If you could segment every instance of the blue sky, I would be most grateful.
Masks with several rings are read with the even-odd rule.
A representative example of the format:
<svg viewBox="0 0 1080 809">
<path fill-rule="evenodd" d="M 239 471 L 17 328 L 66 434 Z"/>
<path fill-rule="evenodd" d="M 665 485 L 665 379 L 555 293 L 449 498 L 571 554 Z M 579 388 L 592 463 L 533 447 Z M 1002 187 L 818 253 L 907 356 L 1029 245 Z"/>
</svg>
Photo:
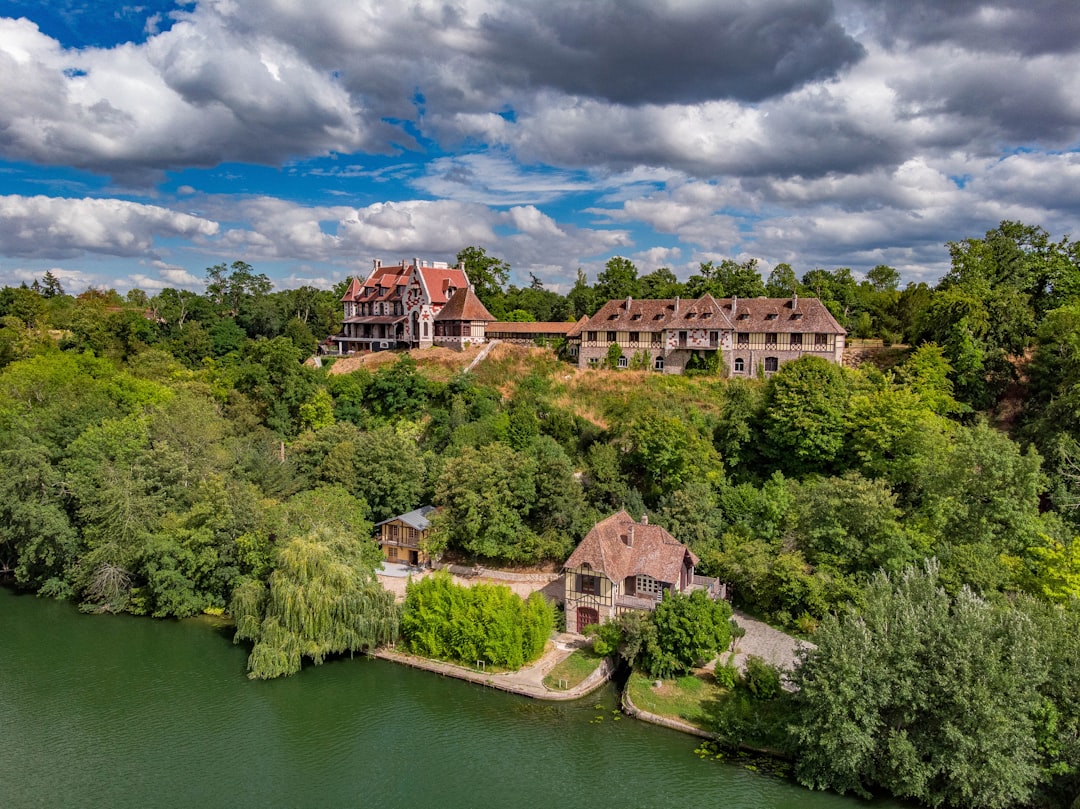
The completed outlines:
<svg viewBox="0 0 1080 809">
<path fill-rule="evenodd" d="M 75 293 L 89 286 L 201 289 L 206 266 L 242 258 L 279 286 L 328 285 L 383 261 L 415 257 L 450 261 L 463 246 L 478 245 L 512 265 L 515 283 L 528 283 L 530 273 L 565 292 L 580 266 L 592 277 L 612 255 L 629 256 L 643 273 L 665 266 L 684 278 L 706 260 L 758 258 L 763 272 L 786 261 L 800 274 L 812 268 L 895 266 L 906 280 L 935 281 L 947 268 L 946 240 L 980 235 L 1005 218 L 1043 225 L 1057 238 L 1076 231 L 1080 190 L 1080 11 L 1073 0 L 544 0 L 422 0 L 409 4 L 328 0 L 146 0 L 136 3 L 0 0 L 0 262 L 0 284 L 30 281 L 51 269 Z"/>
</svg>

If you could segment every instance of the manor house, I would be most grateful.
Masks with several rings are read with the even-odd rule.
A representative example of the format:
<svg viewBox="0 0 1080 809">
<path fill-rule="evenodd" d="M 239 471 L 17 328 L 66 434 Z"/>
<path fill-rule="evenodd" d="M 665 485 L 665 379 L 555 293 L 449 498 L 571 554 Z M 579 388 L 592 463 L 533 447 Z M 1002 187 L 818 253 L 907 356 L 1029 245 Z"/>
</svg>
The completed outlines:
<svg viewBox="0 0 1080 809">
<path fill-rule="evenodd" d="M 635 358 L 646 367 L 666 373 L 681 373 L 697 359 L 704 362 L 717 353 L 728 376 L 771 374 L 784 363 L 811 353 L 841 365 L 846 332 L 818 299 L 783 298 L 717 299 L 707 294 L 695 300 L 637 300 L 630 298 L 609 301 L 592 317 L 578 323 L 568 336 L 578 344 L 578 365 L 585 368 L 605 362 L 613 345 L 619 346 L 618 367 L 628 367 Z"/>
<path fill-rule="evenodd" d="M 332 338 L 340 353 L 406 347 L 431 347 L 434 343 L 434 318 L 459 289 L 468 289 L 468 281 L 463 266 L 453 267 L 443 262 L 423 261 L 414 257 L 411 264 L 403 260 L 397 265 L 383 265 L 381 260 L 375 260 L 373 270 L 363 283 L 354 277 L 342 299 L 344 310 L 342 332 Z"/>
</svg>

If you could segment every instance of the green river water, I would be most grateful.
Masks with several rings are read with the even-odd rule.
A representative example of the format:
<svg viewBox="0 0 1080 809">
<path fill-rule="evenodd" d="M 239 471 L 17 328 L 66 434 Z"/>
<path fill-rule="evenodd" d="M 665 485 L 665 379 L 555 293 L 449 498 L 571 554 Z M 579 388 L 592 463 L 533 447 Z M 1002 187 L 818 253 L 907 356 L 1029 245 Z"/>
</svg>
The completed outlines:
<svg viewBox="0 0 1080 809">
<path fill-rule="evenodd" d="M 246 647 L 232 645 L 228 632 L 200 620 L 169 622 L 123 616 L 86 616 L 67 604 L 18 595 L 0 587 L 0 807 L 392 807 L 545 807 L 776 807 L 851 809 L 864 803 L 830 794 L 808 792 L 789 782 L 730 763 L 697 759 L 694 738 L 625 718 L 614 720 L 615 688 L 571 704 L 541 703 L 365 657 L 337 660 L 278 682 L 251 682 L 244 677 Z"/>
</svg>

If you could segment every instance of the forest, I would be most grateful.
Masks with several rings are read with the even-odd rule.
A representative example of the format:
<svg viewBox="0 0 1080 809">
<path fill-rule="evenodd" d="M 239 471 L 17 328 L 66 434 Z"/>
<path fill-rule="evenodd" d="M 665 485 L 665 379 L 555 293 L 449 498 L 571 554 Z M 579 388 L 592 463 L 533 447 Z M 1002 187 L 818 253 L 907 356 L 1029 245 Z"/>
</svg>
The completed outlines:
<svg viewBox="0 0 1080 809">
<path fill-rule="evenodd" d="M 818 296 L 853 337 L 880 338 L 884 361 L 843 368 L 811 356 L 788 364 L 768 379 L 725 380 L 713 369 L 676 377 L 635 370 L 576 371 L 550 350 L 506 350 L 464 375 L 414 352 L 346 375 L 304 364 L 320 340 L 338 331 L 343 288 L 275 290 L 267 277 L 242 261 L 207 269 L 205 292 L 88 290 L 70 295 L 50 272 L 31 285 L 0 290 L 0 570 L 18 588 L 79 602 L 84 609 L 167 617 L 226 611 L 236 619 L 238 638 L 253 642 L 252 667 L 266 677 L 398 635 L 403 619 L 374 577 L 373 523 L 428 503 L 439 506 L 430 552 L 495 565 L 535 566 L 562 562 L 596 520 L 621 507 L 663 525 L 701 557 L 699 571 L 731 582 L 735 606 L 816 642 L 799 673 L 799 778 L 809 785 L 868 793 L 880 788 L 936 806 L 1067 806 L 1080 792 L 1080 388 L 1080 244 L 1022 223 L 1004 222 L 992 231 L 947 244 L 952 268 L 937 284 L 900 284 L 899 272 L 881 265 L 858 281 L 849 269 L 795 271 L 781 264 L 763 279 L 754 261 L 706 263 L 685 282 L 663 267 L 642 275 L 628 259 L 611 259 L 592 284 L 582 272 L 566 296 L 546 289 L 536 276 L 526 288 L 508 284 L 510 267 L 475 246 L 458 254 L 486 307 L 500 319 L 573 320 L 614 297 Z"/>
</svg>

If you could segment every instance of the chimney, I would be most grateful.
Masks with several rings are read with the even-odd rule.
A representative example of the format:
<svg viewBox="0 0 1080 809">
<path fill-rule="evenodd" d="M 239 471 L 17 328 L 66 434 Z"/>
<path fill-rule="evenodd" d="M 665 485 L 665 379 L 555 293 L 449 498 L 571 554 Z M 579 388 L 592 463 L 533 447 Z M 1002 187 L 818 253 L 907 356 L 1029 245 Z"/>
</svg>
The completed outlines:
<svg viewBox="0 0 1080 809">
<path fill-rule="evenodd" d="M 381 266 L 381 260 L 379 259 L 374 259 L 373 262 L 373 268 L 374 270 L 378 270 Z"/>
<path fill-rule="evenodd" d="M 792 310 L 796 312 L 798 305 L 798 298 L 797 293 L 793 293 L 792 302 Z"/>
<path fill-rule="evenodd" d="M 626 311 L 629 312 L 631 305 L 632 301 L 632 297 L 628 295 L 626 299 L 625 306 Z"/>
<path fill-rule="evenodd" d="M 731 303 L 731 310 L 733 316 L 737 314 L 737 296 L 732 296 Z"/>
<path fill-rule="evenodd" d="M 679 309 L 680 299 L 679 295 L 675 297 L 674 308 L 674 312 L 677 316 Z"/>
<path fill-rule="evenodd" d="M 418 268 L 420 268 L 421 264 L 419 258 L 415 257 L 413 259 L 413 265 Z"/>
<path fill-rule="evenodd" d="M 634 526 L 632 523 L 627 529 L 624 542 L 628 547 L 632 548 L 634 540 Z"/>
<path fill-rule="evenodd" d="M 641 524 L 644 525 L 648 525 L 648 518 L 647 513 L 643 512 L 641 520 Z"/>
</svg>

